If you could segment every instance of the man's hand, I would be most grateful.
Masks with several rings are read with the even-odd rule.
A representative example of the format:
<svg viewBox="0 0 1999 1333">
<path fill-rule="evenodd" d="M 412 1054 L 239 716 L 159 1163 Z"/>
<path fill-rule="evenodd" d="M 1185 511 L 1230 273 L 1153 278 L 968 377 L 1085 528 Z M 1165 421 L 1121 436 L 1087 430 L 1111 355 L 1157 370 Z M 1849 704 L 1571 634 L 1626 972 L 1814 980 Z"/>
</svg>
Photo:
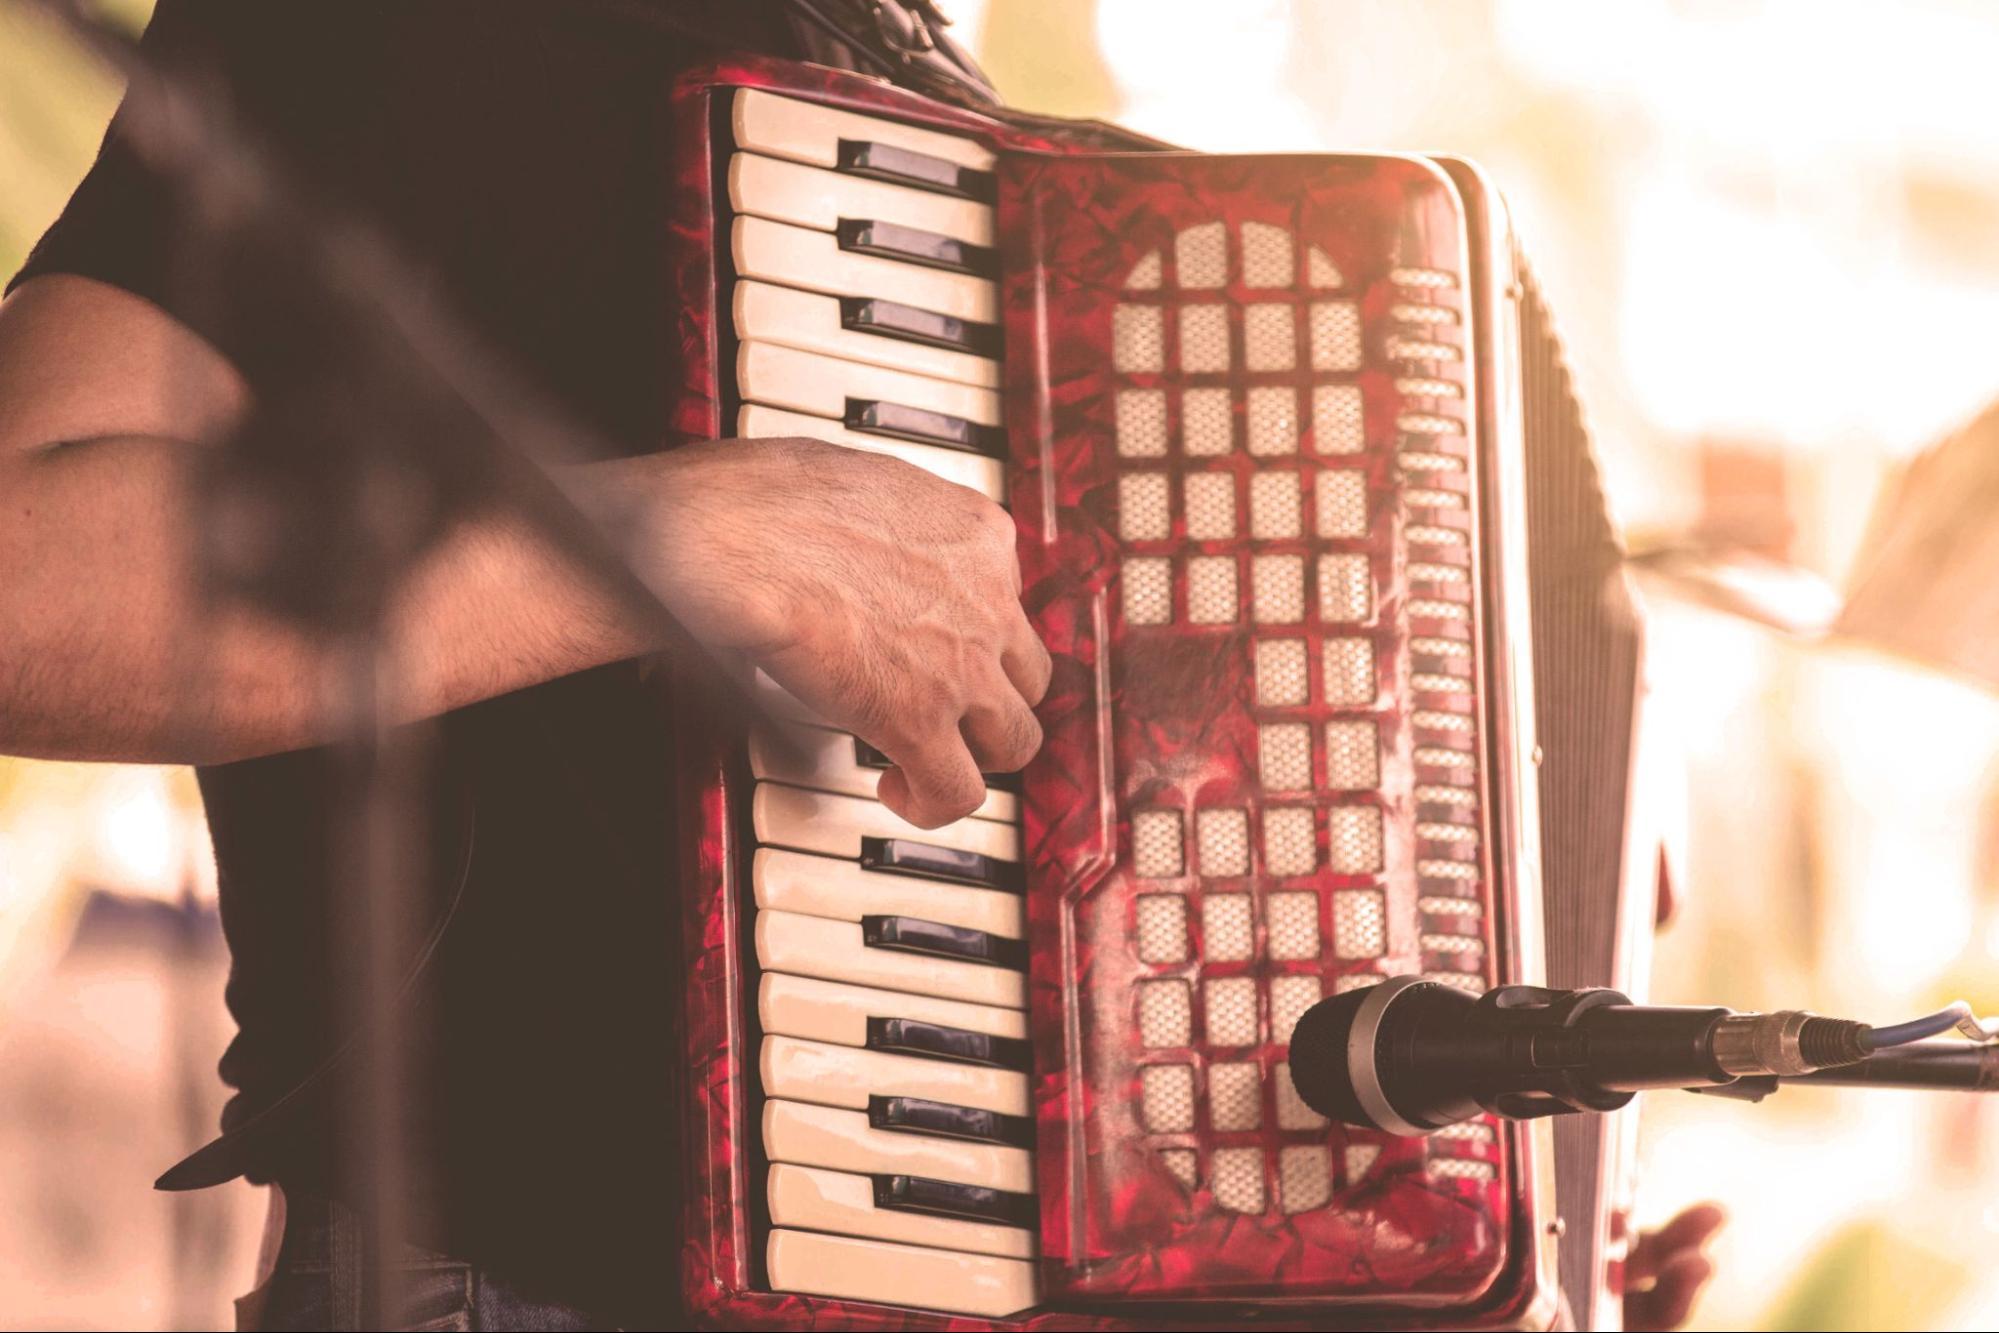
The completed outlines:
<svg viewBox="0 0 1999 1333">
<path fill-rule="evenodd" d="M 894 459 L 804 439 L 765 439 L 700 444 L 620 465 L 655 496 L 651 522 L 659 592 L 693 632 L 711 645 L 741 650 L 810 708 L 883 751 L 897 765 L 882 776 L 878 793 L 885 804 L 912 823 L 931 828 L 969 814 L 985 797 L 984 772 L 1017 770 L 1038 750 L 1042 733 L 1032 711 L 1049 685 L 1050 659 L 1022 611 L 1013 521 L 982 495 Z"/>
<path fill-rule="evenodd" d="M 1624 1264 L 1624 1327 L 1635 1332 L 1678 1329 L 1688 1319 L 1697 1296 L 1713 1274 L 1713 1266 L 1702 1250 L 1727 1219 L 1722 1209 L 1714 1204 L 1700 1204 L 1684 1210 L 1662 1228 L 1639 1235 Z"/>
<path fill-rule="evenodd" d="M 221 763 L 325 741 L 323 646 L 294 625 L 205 601 L 188 582 L 195 560 L 194 495 L 205 454 L 243 418 L 250 391 L 223 357 L 156 307 L 106 284 L 58 275 L 32 279 L 0 304 L 0 753 L 149 762 Z M 969 813 L 984 796 L 980 772 L 1019 768 L 1040 744 L 1031 708 L 1048 685 L 1049 660 L 1021 611 L 1011 520 L 982 496 L 885 457 L 803 440 L 728 441 L 578 467 L 565 481 L 585 508 L 646 519 L 650 581 L 694 632 L 716 646 L 742 650 L 813 709 L 882 749 L 898 766 L 881 779 L 882 800 L 912 822 L 932 827 Z M 569 558 L 512 513 L 468 514 L 412 572 L 397 596 L 396 627 L 409 661 L 397 708 L 414 719 L 661 647 Z"/>
</svg>

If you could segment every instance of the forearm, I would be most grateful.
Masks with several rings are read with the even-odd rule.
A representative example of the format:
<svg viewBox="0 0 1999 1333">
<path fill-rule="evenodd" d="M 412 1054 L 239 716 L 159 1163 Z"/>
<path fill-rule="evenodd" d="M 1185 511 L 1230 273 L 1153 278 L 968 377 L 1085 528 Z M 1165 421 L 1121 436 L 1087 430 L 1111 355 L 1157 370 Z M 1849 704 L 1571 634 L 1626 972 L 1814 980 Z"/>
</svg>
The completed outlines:
<svg viewBox="0 0 1999 1333">
<path fill-rule="evenodd" d="M 161 440 L 110 438 L 7 460 L 0 474 L 0 752 L 51 757 L 149 762 L 221 762 L 328 740 L 329 645 L 295 625 L 205 597 L 196 582 L 190 484 L 200 451 Z M 607 596 L 518 521 L 492 515 L 462 521 L 416 565 L 395 593 L 390 621 L 401 685 L 393 705 L 403 717 L 425 716 L 647 650 L 650 646 Z"/>
</svg>

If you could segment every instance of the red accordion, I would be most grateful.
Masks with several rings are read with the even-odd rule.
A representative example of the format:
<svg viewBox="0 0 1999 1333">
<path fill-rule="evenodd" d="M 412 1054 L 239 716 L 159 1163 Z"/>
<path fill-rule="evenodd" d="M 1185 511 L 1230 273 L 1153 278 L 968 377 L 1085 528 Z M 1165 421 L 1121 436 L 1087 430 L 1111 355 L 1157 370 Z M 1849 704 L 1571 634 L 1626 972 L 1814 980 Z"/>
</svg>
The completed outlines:
<svg viewBox="0 0 1999 1333">
<path fill-rule="evenodd" d="M 804 434 L 895 455 L 1003 500 L 1017 521 L 1027 610 L 1055 660 L 1042 753 L 1015 785 L 996 778 L 979 812 L 941 831 L 907 827 L 872 798 L 881 757 L 761 681 L 769 715 L 748 729 L 692 709 L 685 719 L 687 1140 L 683 1282 L 698 1318 L 739 1327 L 1550 1325 L 1564 1292 L 1575 1319 L 1597 1326 L 1615 1154 L 1600 1124 L 1526 1127 L 1484 1119 L 1419 1141 L 1329 1124 L 1300 1102 L 1284 1062 L 1291 1025 L 1323 995 L 1414 972 L 1477 992 L 1509 982 L 1629 983 L 1621 895 L 1638 638 L 1579 416 L 1498 198 L 1469 165 L 1439 158 L 1347 155 L 1219 156 L 1163 151 L 1114 130 L 975 112 L 818 67 L 745 59 L 683 80 L 672 107 L 685 161 L 674 238 L 686 357 L 676 422 L 685 438 Z"/>
</svg>

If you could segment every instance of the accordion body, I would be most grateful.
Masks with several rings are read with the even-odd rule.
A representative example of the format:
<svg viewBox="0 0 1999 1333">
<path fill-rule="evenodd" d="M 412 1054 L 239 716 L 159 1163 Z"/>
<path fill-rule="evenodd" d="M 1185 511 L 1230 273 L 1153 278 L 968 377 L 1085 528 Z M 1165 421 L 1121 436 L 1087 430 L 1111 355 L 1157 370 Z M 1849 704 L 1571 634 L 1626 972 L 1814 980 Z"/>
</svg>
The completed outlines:
<svg viewBox="0 0 1999 1333">
<path fill-rule="evenodd" d="M 1098 126 L 975 112 L 821 67 L 745 58 L 685 77 L 672 102 L 683 165 L 672 237 L 685 356 L 674 421 L 681 439 L 805 435 L 894 455 L 1005 502 L 1017 523 L 1025 605 L 1054 660 L 1042 752 L 1017 782 L 995 777 L 979 812 L 941 831 L 907 827 L 872 799 L 881 757 L 758 678 L 766 715 L 747 723 L 699 706 L 683 715 L 686 1164 L 681 1281 L 698 1320 L 733 1327 L 1549 1326 L 1563 1317 L 1602 1327 L 1617 1153 L 1602 1124 L 1473 1122 L 1419 1141 L 1326 1123 L 1298 1100 L 1285 1063 L 1290 1026 L 1323 995 L 1416 972 L 1477 993 L 1497 984 L 1631 984 L 1637 934 L 1623 901 L 1638 635 L 1569 381 L 1496 195 L 1468 164 L 1406 155 L 1193 155 Z"/>
</svg>

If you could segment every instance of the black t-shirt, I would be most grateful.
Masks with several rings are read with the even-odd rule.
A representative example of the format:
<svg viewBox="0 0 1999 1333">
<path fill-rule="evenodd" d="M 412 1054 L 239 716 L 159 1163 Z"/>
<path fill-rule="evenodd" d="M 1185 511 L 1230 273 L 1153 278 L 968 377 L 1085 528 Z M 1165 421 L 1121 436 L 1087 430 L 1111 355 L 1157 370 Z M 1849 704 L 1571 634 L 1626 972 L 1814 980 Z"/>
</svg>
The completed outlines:
<svg viewBox="0 0 1999 1333">
<path fill-rule="evenodd" d="M 670 715 L 658 683 L 631 662 L 558 680 L 451 714 L 435 730 L 429 908 L 435 913 L 464 880 L 459 909 L 432 965 L 433 1003 L 410 1018 L 420 1076 L 411 1105 L 422 1168 L 412 1178 L 425 1242 L 485 1262 L 550 1295 L 631 1320 L 661 1317 L 672 1308 L 678 1269 L 676 889 Z M 576 416 L 633 453 L 659 446 L 678 353 L 664 253 L 666 192 L 675 176 L 666 91 L 677 71 L 715 55 L 712 43 L 646 11 L 667 8 L 746 48 L 795 57 L 804 38 L 766 0 L 567 0 L 563 3 L 318 4 L 160 0 L 146 43 L 165 62 L 218 75 L 240 120 L 315 189 L 395 236 L 436 299 Z M 224 1125 L 251 1120 L 326 1058 L 344 1024 L 332 998 L 347 956 L 329 942 L 329 755 L 309 750 L 208 768 L 199 775 L 220 865 L 222 918 L 234 959 L 227 1000 L 240 1030 L 220 1068 L 235 1090 Z M 179 275 L 202 272 L 187 218 L 139 164 L 115 120 L 96 164 L 16 280 L 57 271 L 97 277 L 152 300 L 210 335 L 239 363 L 287 337 L 281 309 L 249 327 L 206 324 Z M 325 1108 L 309 1108 L 245 1164 L 253 1178 L 326 1181 L 332 1136 Z"/>
</svg>

